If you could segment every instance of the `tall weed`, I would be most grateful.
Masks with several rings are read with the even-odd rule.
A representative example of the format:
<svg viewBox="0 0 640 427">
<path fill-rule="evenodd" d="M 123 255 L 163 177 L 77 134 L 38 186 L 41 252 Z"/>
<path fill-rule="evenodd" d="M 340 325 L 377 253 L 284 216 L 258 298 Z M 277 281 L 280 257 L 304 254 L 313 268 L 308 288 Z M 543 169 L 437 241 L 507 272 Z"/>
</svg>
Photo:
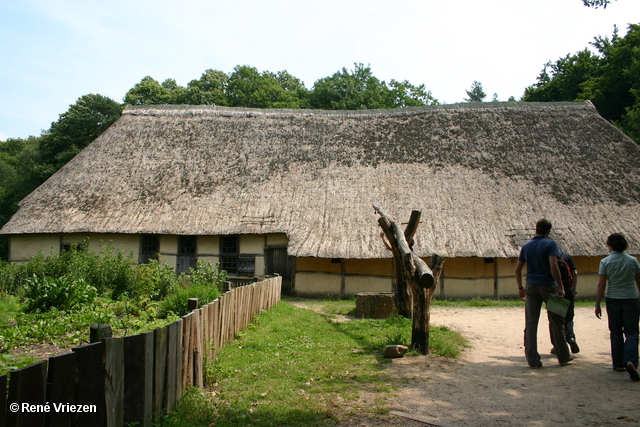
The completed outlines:
<svg viewBox="0 0 640 427">
<path fill-rule="evenodd" d="M 93 303 L 97 295 L 97 290 L 84 279 L 77 279 L 67 276 L 63 276 L 56 279 L 49 277 L 39 277 L 35 275 L 27 283 L 24 287 L 24 305 L 23 310 L 26 312 L 44 312 L 54 308 L 61 310 L 70 310 Z"/>
<path fill-rule="evenodd" d="M 209 262 L 198 261 L 196 269 L 190 268 L 190 276 L 180 276 L 181 285 L 174 288 L 173 292 L 166 297 L 162 302 L 158 313 L 158 317 L 162 318 L 172 313 L 179 316 L 185 316 L 188 312 L 188 300 L 191 298 L 197 298 L 200 306 L 207 304 L 213 301 L 223 293 L 224 282 L 227 278 L 227 274 L 225 270 L 220 270 L 220 264 L 216 263 L 215 269 Z"/>
</svg>

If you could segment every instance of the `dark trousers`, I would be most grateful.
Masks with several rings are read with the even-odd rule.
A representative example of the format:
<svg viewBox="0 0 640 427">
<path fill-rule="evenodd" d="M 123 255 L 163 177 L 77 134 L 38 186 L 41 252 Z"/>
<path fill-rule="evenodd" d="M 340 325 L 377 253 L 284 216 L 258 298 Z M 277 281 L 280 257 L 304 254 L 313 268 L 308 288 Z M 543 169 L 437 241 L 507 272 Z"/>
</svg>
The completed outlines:
<svg viewBox="0 0 640 427">
<path fill-rule="evenodd" d="M 614 368 L 623 368 L 630 360 L 637 368 L 638 364 L 639 325 L 640 317 L 640 300 L 636 299 L 616 299 L 606 298 L 606 308 L 610 333 L 612 362 Z"/>
<path fill-rule="evenodd" d="M 527 285 L 525 289 L 526 296 L 525 307 L 525 355 L 530 366 L 537 366 L 540 362 L 540 355 L 537 349 L 537 337 L 538 325 L 543 302 L 547 303 L 550 294 L 555 292 L 556 288 L 551 286 L 543 286 Z M 550 327 L 552 343 L 556 349 L 556 353 L 559 363 L 565 363 L 569 361 L 571 356 L 565 337 L 564 324 L 564 320 L 562 316 L 551 312 L 547 312 Z"/>
<path fill-rule="evenodd" d="M 575 341 L 574 324 L 573 320 L 575 313 L 575 295 L 571 288 L 565 288 L 565 299 L 569 300 L 570 302 L 567 313 L 564 320 L 565 326 L 565 335 L 567 342 Z"/>
<path fill-rule="evenodd" d="M 565 287 L 565 299 L 570 301 L 570 305 L 568 306 L 567 313 L 564 319 L 565 338 L 568 343 L 575 342 L 574 323 L 573 319 L 575 315 L 575 295 L 572 289 Z M 550 323 L 550 335 L 552 344 L 553 346 L 553 336 L 552 329 Z"/>
</svg>

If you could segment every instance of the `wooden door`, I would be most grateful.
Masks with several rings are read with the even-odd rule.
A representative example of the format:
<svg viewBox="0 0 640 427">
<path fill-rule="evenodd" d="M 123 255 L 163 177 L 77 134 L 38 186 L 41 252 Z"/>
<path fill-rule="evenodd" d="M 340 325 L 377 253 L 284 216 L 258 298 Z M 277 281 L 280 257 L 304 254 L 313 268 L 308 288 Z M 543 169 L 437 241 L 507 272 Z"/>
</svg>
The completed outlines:
<svg viewBox="0 0 640 427">
<path fill-rule="evenodd" d="M 270 247 L 267 247 L 265 253 L 265 274 L 269 275 L 273 275 L 276 273 L 282 276 L 282 288 L 283 292 L 290 292 L 292 289 L 292 278 L 294 257 L 287 255 L 287 246 L 274 246 Z"/>
</svg>

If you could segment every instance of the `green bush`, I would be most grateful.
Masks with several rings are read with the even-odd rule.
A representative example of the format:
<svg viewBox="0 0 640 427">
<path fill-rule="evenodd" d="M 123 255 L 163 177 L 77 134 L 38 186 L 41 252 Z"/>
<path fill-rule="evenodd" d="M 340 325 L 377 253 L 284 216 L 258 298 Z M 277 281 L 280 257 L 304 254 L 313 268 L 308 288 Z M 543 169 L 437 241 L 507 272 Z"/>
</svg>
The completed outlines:
<svg viewBox="0 0 640 427">
<path fill-rule="evenodd" d="M 65 274 L 84 279 L 98 290 L 100 294 L 111 294 L 112 298 L 116 299 L 124 294 L 130 295 L 133 290 L 135 280 L 132 267 L 135 263 L 131 253 L 127 256 L 121 251 L 115 248 L 111 244 L 101 245 L 99 253 L 89 250 L 80 248 L 62 252 L 57 258 L 53 255 L 49 262 L 53 264 L 61 263 L 60 271 L 67 269 Z"/>
<path fill-rule="evenodd" d="M 216 262 L 215 269 L 211 263 L 203 261 L 198 261 L 196 269 L 190 268 L 190 274 L 189 279 L 191 284 L 194 286 L 204 285 L 216 287 L 220 293 L 224 292 L 224 283 L 227 279 L 227 272 L 220 269 L 220 264 Z"/>
<path fill-rule="evenodd" d="M 150 260 L 148 264 L 138 264 L 134 269 L 134 282 L 132 290 L 132 297 L 139 300 L 159 300 L 164 299 L 177 284 L 177 278 L 171 267 L 165 263 L 160 263 L 156 260 Z"/>
<path fill-rule="evenodd" d="M 198 298 L 200 306 L 207 304 L 219 297 L 221 293 L 216 287 L 209 285 L 201 285 L 193 286 L 188 284 L 184 287 L 178 288 L 165 299 L 161 304 L 158 314 L 159 318 L 163 318 L 171 313 L 180 316 L 188 315 L 188 299 L 193 298 Z"/>
<path fill-rule="evenodd" d="M 199 261 L 196 269 L 190 269 L 191 276 L 181 276 L 182 286 L 177 286 L 165 299 L 162 303 L 158 313 L 159 317 L 163 317 L 172 313 L 179 316 L 185 316 L 188 312 L 188 298 L 198 298 L 200 307 L 213 301 L 223 293 L 223 285 L 227 275 L 225 271 L 221 271 L 218 263 L 214 269 L 210 263 Z"/>
<path fill-rule="evenodd" d="M 97 290 L 83 279 L 74 279 L 68 276 L 63 276 L 56 279 L 49 277 L 39 277 L 35 275 L 28 282 L 24 287 L 24 305 L 23 310 L 28 313 L 37 312 L 43 313 L 53 308 L 60 310 L 68 310 L 91 304 L 97 296 Z"/>
<path fill-rule="evenodd" d="M 53 254 L 46 256 L 41 252 L 25 263 L 0 263 L 0 290 L 7 293 L 18 294 L 35 276 L 42 280 L 46 277 L 56 280 L 62 277 L 68 277 L 74 280 L 83 280 L 96 289 L 100 295 L 109 294 L 114 298 L 132 291 L 134 283 L 133 267 L 134 263 L 131 253 L 127 256 L 109 244 L 101 246 L 99 253 L 86 248 L 86 241 L 82 244 L 73 244 L 70 249 L 57 254 Z"/>
</svg>

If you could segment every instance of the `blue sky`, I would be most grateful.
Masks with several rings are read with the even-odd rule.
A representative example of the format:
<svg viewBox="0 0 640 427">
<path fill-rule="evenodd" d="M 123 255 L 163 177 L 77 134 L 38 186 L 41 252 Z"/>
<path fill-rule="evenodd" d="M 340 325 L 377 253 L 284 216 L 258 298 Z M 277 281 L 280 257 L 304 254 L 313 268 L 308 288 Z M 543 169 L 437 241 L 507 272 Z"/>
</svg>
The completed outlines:
<svg viewBox="0 0 640 427">
<path fill-rule="evenodd" d="M 628 23 L 640 23 L 640 0 L 617 0 L 605 9 L 585 8 L 580 0 L 330 0 L 317 1 L 297 0 L 152 0 L 0 0 L 0 141 L 9 137 L 25 138 L 45 130 L 82 95 L 97 93 L 121 102 L 126 92 L 148 74 L 160 82 L 171 77 L 184 86 L 210 68 L 229 73 L 237 65 L 248 65 L 273 72 L 285 70 L 304 81 L 309 89 L 317 79 L 332 75 L 343 67 L 351 69 L 356 61 L 371 66 L 374 75 L 383 80 L 408 80 L 414 84 L 424 84 L 441 103 L 462 102 L 475 79 L 481 82 L 489 100 L 495 92 L 500 100 L 521 96 L 525 87 L 533 83 L 546 62 L 586 48 L 596 35 L 610 36 L 616 23 L 624 36 Z"/>
</svg>

